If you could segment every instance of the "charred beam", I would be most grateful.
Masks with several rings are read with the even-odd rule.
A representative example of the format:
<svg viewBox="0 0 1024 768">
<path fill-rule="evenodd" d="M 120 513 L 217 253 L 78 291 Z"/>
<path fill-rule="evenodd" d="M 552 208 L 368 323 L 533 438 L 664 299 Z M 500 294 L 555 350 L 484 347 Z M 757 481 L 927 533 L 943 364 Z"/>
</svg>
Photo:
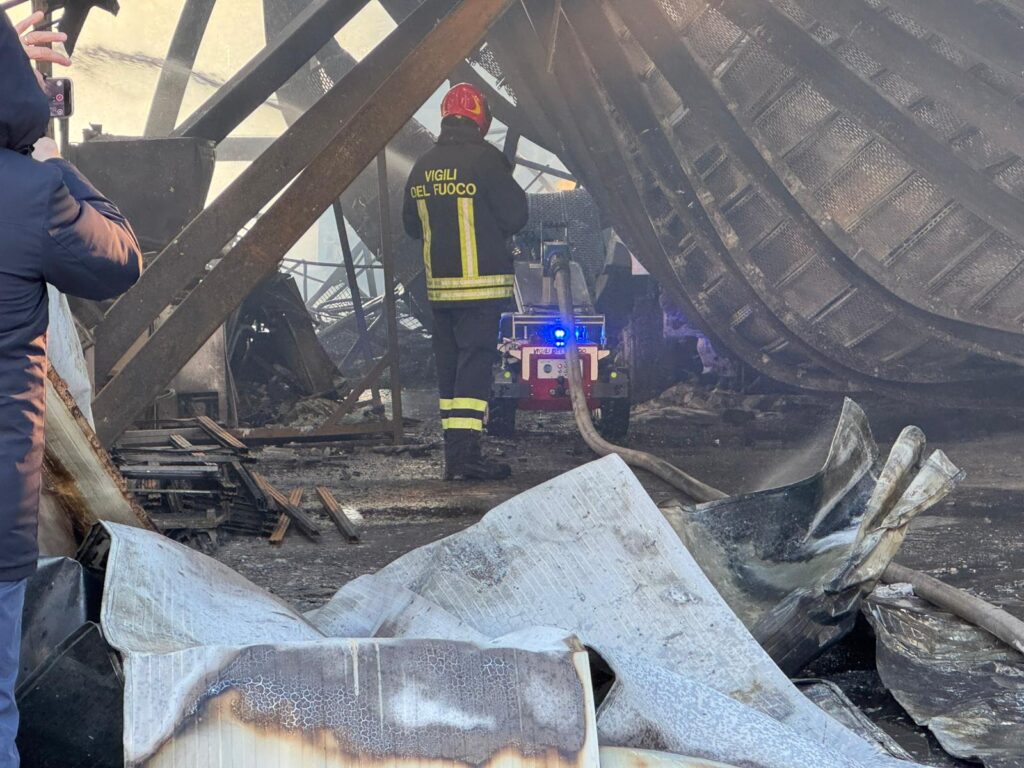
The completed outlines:
<svg viewBox="0 0 1024 768">
<path fill-rule="evenodd" d="M 157 85 L 144 133 L 148 137 L 168 135 L 174 130 L 199 49 L 207 29 L 216 0 L 186 0 L 171 42 Z"/>
<path fill-rule="evenodd" d="M 175 311 L 127 365 L 98 395 L 95 407 L 100 435 L 109 443 L 152 401 L 258 283 L 277 268 L 283 256 L 370 162 L 465 56 L 475 47 L 513 0 L 467 0 L 442 19 L 393 72 L 381 72 L 367 59 L 358 65 L 344 83 L 353 93 L 369 94 L 301 175 Z"/>
<path fill-rule="evenodd" d="M 368 0 L 315 0 L 301 15 L 295 18 L 276 40 L 269 44 L 249 62 L 174 132 L 174 136 L 197 137 L 220 142 L 271 96 L 282 85 L 316 54 L 334 35 L 368 4 Z"/>
<path fill-rule="evenodd" d="M 136 285 L 113 305 L 96 331 L 96 360 L 97 379 L 102 382 L 114 366 L 181 291 L 202 276 L 205 266 L 299 173 L 328 145 L 335 127 L 344 123 L 373 92 L 387 72 L 395 70 L 438 19 L 456 6 L 457 0 L 429 0 L 420 10 L 367 56 L 360 76 L 339 83 L 289 128 L 163 250 L 145 271 Z M 378 72 L 376 77 L 368 77 L 366 72 Z"/>
</svg>

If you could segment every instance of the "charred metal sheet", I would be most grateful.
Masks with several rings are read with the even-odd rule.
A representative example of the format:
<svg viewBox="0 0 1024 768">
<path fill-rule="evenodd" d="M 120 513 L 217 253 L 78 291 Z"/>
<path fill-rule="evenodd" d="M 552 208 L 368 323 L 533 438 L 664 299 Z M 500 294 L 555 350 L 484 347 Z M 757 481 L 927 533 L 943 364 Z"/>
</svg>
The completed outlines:
<svg viewBox="0 0 1024 768">
<path fill-rule="evenodd" d="M 80 563 L 67 557 L 40 558 L 37 570 L 28 582 L 23 615 L 19 680 L 23 680 L 48 660 L 58 646 L 88 622 L 98 620 L 102 585 L 96 576 L 85 571 Z"/>
<path fill-rule="evenodd" d="M 292 610 L 214 560 L 153 534 L 111 525 L 102 621 L 106 637 L 125 656 L 124 731 L 126 766 L 241 767 L 384 765 L 520 765 L 537 768 L 599 768 L 595 709 L 587 650 L 561 629 L 523 630 L 492 642 L 431 639 L 328 639 Z M 393 588 L 383 595 L 360 594 L 344 606 L 353 613 L 346 630 L 354 633 L 374 626 L 373 614 L 386 608 L 379 599 L 396 597 L 398 607 L 412 604 Z"/>
<path fill-rule="evenodd" d="M 776 667 L 717 592 L 626 465 L 618 457 L 609 457 L 561 476 L 496 508 L 474 527 L 404 556 L 372 577 L 404 587 L 487 637 L 498 637 L 526 626 L 557 626 L 576 635 L 605 660 L 617 676 L 613 689 L 599 709 L 599 731 L 604 744 L 663 749 L 702 758 L 758 766 L 902 766 L 827 716 L 803 696 Z M 352 604 L 344 589 L 338 599 Z"/>
<path fill-rule="evenodd" d="M 946 751 L 959 758 L 982 762 L 990 768 L 1019 768 L 1024 765 L 1024 656 L 989 634 L 913 596 L 908 584 L 877 588 L 866 602 L 865 611 L 875 631 L 877 669 L 885 685 L 918 724 L 930 728 Z"/>
<path fill-rule="evenodd" d="M 607 747 L 602 747 L 600 751 L 601 768 L 734 768 L 723 763 L 714 762 L 663 752 L 627 748 Z"/>
<path fill-rule="evenodd" d="M 328 145 L 193 291 L 141 349 L 97 396 L 95 407 L 98 432 L 109 443 L 163 390 L 167 383 L 261 280 L 274 271 L 287 251 L 349 185 L 440 84 L 449 71 L 476 46 L 513 0 L 475 0 L 463 2 L 437 23 L 394 72 L 373 71 L 371 58 L 364 59 L 350 74 L 352 90 L 360 95 L 359 108 L 338 128 Z"/>
<path fill-rule="evenodd" d="M 126 666 L 125 759 L 130 766 L 247 766 L 251 768 L 293 766 L 410 765 L 533 766 L 537 768 L 599 768 L 599 759 L 587 654 L 581 646 L 524 650 L 520 647 L 484 646 L 437 640 L 335 640 L 318 643 L 271 646 L 194 648 L 163 655 L 129 654 Z"/>
<path fill-rule="evenodd" d="M 105 641 L 98 625 L 88 622 L 63 641 L 45 662 L 19 684 L 15 694 L 20 715 L 18 739 L 23 768 L 119 768 L 123 767 L 122 726 L 123 678 L 119 659 Z"/>
<path fill-rule="evenodd" d="M 894 757 L 909 761 L 914 758 L 880 727 L 871 720 L 849 699 L 838 685 L 829 681 L 816 679 L 793 680 L 799 690 L 810 700 L 836 720 L 865 739 L 876 742 L 887 752 Z"/>
<path fill-rule="evenodd" d="M 778 489 L 757 492 L 668 513 L 669 520 L 721 594 L 779 666 L 792 675 L 849 632 L 858 618 L 862 598 L 871 591 L 899 548 L 913 519 L 952 492 L 962 474 L 939 450 L 924 460 L 924 436 L 918 428 L 907 428 L 896 443 L 886 463 L 881 462 L 865 414 L 855 403 L 847 400 L 827 458 L 820 472 L 804 480 Z"/>
<path fill-rule="evenodd" d="M 306 619 L 326 635 L 332 637 L 428 638 L 477 642 L 485 642 L 487 637 L 443 609 L 404 587 L 368 574 L 349 582 L 324 606 L 306 614 Z"/>
</svg>

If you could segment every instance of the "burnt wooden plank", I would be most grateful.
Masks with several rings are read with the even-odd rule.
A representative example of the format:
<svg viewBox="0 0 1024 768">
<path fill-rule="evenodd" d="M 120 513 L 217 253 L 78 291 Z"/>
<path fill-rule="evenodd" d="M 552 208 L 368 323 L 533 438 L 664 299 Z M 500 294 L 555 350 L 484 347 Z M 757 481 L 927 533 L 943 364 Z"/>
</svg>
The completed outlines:
<svg viewBox="0 0 1024 768">
<path fill-rule="evenodd" d="M 295 505 L 291 504 L 289 500 L 265 478 L 258 473 L 253 472 L 252 476 L 254 480 L 274 503 L 280 511 L 288 515 L 302 533 L 312 540 L 316 540 L 321 536 L 320 531 L 313 520 Z"/>
<path fill-rule="evenodd" d="M 349 542 L 354 543 L 359 541 L 359 536 L 358 532 L 353 524 L 345 514 L 329 489 L 323 486 L 316 486 L 316 492 L 323 507 L 338 529 L 346 538 Z"/>
</svg>

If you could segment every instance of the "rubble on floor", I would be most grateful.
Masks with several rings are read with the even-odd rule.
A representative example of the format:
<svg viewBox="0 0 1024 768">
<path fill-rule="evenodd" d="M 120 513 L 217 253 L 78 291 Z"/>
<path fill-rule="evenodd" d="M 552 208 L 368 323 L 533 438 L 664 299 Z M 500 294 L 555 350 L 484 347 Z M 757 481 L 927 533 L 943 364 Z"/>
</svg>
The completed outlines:
<svg viewBox="0 0 1024 768">
<path fill-rule="evenodd" d="M 218 532 L 267 537 L 274 544 L 280 543 L 291 524 L 303 535 L 315 539 L 320 536 L 319 528 L 301 508 L 301 491 L 296 499 L 290 499 L 256 471 L 256 458 L 245 443 L 207 417 L 200 417 L 160 428 L 128 431 L 117 442 L 113 455 L 130 489 L 158 530 L 172 538 L 207 552 L 218 546 Z M 350 523 L 339 518 L 336 522 L 350 540 L 359 539 Z"/>
<path fill-rule="evenodd" d="M 261 536 L 270 535 L 279 517 L 272 503 L 253 475 L 255 462 L 247 446 L 208 418 L 202 418 L 183 420 L 162 428 L 127 431 L 116 443 L 112 455 L 133 494 L 149 515 L 157 529 L 175 539 L 207 549 L 216 545 L 218 530 Z"/>
<path fill-rule="evenodd" d="M 918 724 L 930 728 L 946 751 L 962 759 L 981 762 L 988 768 L 1022 768 L 1024 762 L 1024 655 L 982 630 L 914 596 L 909 584 L 878 587 L 866 602 L 865 611 L 876 634 L 878 672 L 887 688 Z"/>
<path fill-rule="evenodd" d="M 346 382 L 320 343 L 294 278 L 276 272 L 248 297 L 228 327 L 228 356 L 238 398 L 238 418 L 241 423 L 255 427 L 293 422 L 317 403 L 328 403 L 326 414 L 332 413 L 349 389 Z"/>
<path fill-rule="evenodd" d="M 923 433 L 910 427 L 883 462 L 860 408 L 847 402 L 823 470 L 800 483 L 694 508 L 659 510 L 630 469 L 615 456 L 577 468 L 499 505 L 475 525 L 346 584 L 326 604 L 304 615 L 215 560 L 147 529 L 103 522 L 79 549 L 78 560 L 51 560 L 40 574 L 58 588 L 53 595 L 30 590 L 38 615 L 26 624 L 24 681 L 19 686 L 24 742 L 44 745 L 26 753 L 25 768 L 59 766 L 338 766 L 361 762 L 528 763 L 539 768 L 699 768 L 908 767 L 907 754 L 829 684 L 790 680 L 784 669 L 814 655 L 846 631 L 863 598 L 899 547 L 910 520 L 953 488 L 960 473 L 939 451 L 926 458 Z M 302 488 L 279 490 L 258 473 L 249 474 L 268 501 L 270 517 L 312 536 L 322 533 L 301 511 Z M 179 452 L 244 457 L 244 445 L 200 423 L 197 432 L 164 437 Z M 316 496 L 348 540 L 351 523 L 328 489 L 320 487 Z M 101 604 L 93 578 L 103 579 Z M 1016 692 L 1021 683 L 1001 677 Z"/>
<path fill-rule="evenodd" d="M 830 405 L 827 399 L 798 393 L 775 393 L 747 394 L 722 388 L 707 389 L 685 382 L 673 386 L 658 396 L 634 408 L 633 421 L 635 425 L 658 425 L 661 429 L 676 423 L 713 428 L 723 423 L 735 426 L 749 425 L 753 428 L 768 431 L 784 422 L 787 433 L 800 432 L 819 422 L 828 413 Z M 801 419 L 794 419 L 794 415 L 800 415 Z"/>
</svg>

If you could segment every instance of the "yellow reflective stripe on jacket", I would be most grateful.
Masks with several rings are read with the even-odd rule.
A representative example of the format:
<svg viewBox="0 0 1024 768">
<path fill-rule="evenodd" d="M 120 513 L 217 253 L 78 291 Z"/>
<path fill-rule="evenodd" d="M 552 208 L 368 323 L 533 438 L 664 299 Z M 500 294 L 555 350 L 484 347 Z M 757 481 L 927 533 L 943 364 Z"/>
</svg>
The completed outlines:
<svg viewBox="0 0 1024 768">
<path fill-rule="evenodd" d="M 479 270 L 475 218 L 475 207 L 474 198 L 464 197 L 457 200 L 460 238 L 460 245 L 462 265 L 462 275 L 467 278 L 479 276 Z"/>
<path fill-rule="evenodd" d="M 495 275 L 471 277 L 428 278 L 428 289 L 436 290 L 443 289 L 468 289 L 475 288 L 508 287 L 514 286 L 514 275 Z"/>
<path fill-rule="evenodd" d="M 423 254 L 426 277 L 430 280 L 432 273 L 432 235 L 427 204 L 425 200 L 421 199 L 417 201 L 417 207 L 421 224 L 423 236 Z"/>
<path fill-rule="evenodd" d="M 488 401 L 471 398 L 455 398 L 447 402 L 451 403 L 449 410 L 468 410 L 477 411 L 482 413 L 487 411 L 488 405 Z"/>
<path fill-rule="evenodd" d="M 483 432 L 483 423 L 482 419 L 468 418 L 451 418 L 442 420 L 442 426 L 444 430 L 453 429 L 458 429 L 479 431 Z"/>
<path fill-rule="evenodd" d="M 468 301 L 496 300 L 512 298 L 513 288 L 509 286 L 498 288 L 488 288 L 461 290 L 462 289 L 428 290 L 428 301 L 435 302 Z"/>
<path fill-rule="evenodd" d="M 440 399 L 440 410 L 444 411 L 453 410 L 453 399 Z"/>
</svg>

